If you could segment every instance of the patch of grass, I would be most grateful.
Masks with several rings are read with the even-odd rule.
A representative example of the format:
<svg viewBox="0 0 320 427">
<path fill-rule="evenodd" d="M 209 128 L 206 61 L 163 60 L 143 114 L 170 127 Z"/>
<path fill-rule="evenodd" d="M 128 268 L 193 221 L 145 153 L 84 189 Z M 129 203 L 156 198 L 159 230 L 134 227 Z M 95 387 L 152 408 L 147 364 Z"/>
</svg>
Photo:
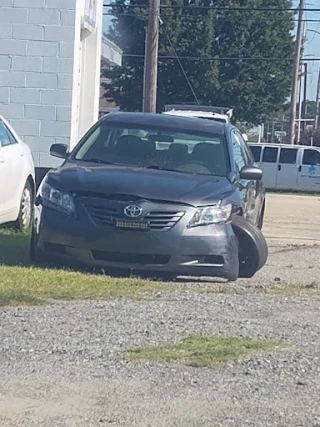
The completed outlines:
<svg viewBox="0 0 320 427">
<path fill-rule="evenodd" d="M 225 363 L 229 361 L 235 361 L 244 358 L 254 351 L 263 350 L 270 350 L 282 345 L 278 342 L 268 341 L 258 341 L 246 338 L 207 337 L 196 335 L 192 335 L 177 343 L 155 346 L 130 349 L 127 353 L 127 358 L 134 361 L 145 360 L 160 362 L 180 362 L 187 365 L 195 367 L 213 367 L 221 363 Z"/>
<path fill-rule="evenodd" d="M 60 269 L 43 269 L 30 266 L 28 253 L 29 243 L 29 235 L 18 233 L 3 229 L 0 232 L 0 306 L 13 305 L 32 305 L 46 303 L 55 300 L 96 299 L 100 298 L 121 297 L 138 300 L 148 298 L 155 292 L 164 292 L 169 290 L 168 286 L 158 282 L 153 282 L 136 278 L 115 278 L 107 276 L 89 274 L 75 271 Z"/>
</svg>

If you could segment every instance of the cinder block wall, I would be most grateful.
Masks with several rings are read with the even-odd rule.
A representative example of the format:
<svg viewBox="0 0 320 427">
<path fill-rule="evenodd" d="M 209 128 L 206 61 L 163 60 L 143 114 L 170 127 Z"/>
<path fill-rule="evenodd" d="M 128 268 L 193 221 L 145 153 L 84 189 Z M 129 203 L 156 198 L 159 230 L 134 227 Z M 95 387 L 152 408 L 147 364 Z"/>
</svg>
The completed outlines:
<svg viewBox="0 0 320 427">
<path fill-rule="evenodd" d="M 76 0 L 0 0 L 0 112 L 12 125 L 32 150 L 36 167 L 49 166 L 54 166 L 54 159 L 48 155 L 48 147 L 55 142 L 69 143 L 71 127 L 72 89 L 75 28 L 75 16 Z"/>
</svg>

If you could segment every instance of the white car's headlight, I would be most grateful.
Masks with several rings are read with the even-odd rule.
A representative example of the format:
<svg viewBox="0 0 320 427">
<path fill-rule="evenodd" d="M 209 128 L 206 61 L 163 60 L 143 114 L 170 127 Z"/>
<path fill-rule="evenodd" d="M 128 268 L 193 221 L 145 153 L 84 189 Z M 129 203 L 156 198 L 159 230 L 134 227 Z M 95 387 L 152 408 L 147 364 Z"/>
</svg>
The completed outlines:
<svg viewBox="0 0 320 427">
<path fill-rule="evenodd" d="M 198 209 L 188 224 L 188 228 L 199 226 L 203 226 L 211 224 L 218 224 L 226 222 L 230 217 L 232 210 L 232 204 L 221 206 L 222 205 L 213 206 L 209 206 Z"/>
<path fill-rule="evenodd" d="M 45 182 L 40 186 L 39 193 L 39 197 L 40 195 L 42 205 L 59 211 L 65 213 L 72 215 L 76 215 L 76 209 L 73 197 L 71 194 L 56 189 L 49 184 Z"/>
</svg>

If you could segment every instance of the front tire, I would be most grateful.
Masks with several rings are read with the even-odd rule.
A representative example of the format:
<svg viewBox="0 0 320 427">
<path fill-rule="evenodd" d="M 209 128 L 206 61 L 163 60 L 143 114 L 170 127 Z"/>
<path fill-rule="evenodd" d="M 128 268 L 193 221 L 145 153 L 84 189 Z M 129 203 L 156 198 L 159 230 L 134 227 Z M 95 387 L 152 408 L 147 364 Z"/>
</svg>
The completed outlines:
<svg viewBox="0 0 320 427">
<path fill-rule="evenodd" d="M 268 247 L 265 239 L 260 229 L 242 217 L 236 216 L 232 222 L 234 232 L 238 239 L 239 243 L 239 278 L 252 278 L 266 263 L 268 256 Z"/>
<path fill-rule="evenodd" d="M 15 223 L 14 222 L 14 227 L 20 231 L 24 231 L 28 230 L 31 226 L 33 218 L 34 212 L 34 192 L 32 186 L 29 181 L 27 181 L 23 190 L 21 198 L 19 213 L 18 217 Z"/>
</svg>

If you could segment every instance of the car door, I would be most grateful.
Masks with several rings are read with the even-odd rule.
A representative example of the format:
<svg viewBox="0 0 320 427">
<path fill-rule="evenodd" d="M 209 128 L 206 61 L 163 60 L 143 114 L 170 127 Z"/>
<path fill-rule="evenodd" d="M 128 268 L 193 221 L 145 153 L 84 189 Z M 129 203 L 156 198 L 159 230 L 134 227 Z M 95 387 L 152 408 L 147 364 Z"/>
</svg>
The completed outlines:
<svg viewBox="0 0 320 427">
<path fill-rule="evenodd" d="M 0 207 L 2 219 L 1 222 L 10 221 L 15 219 L 10 217 L 10 213 L 16 211 L 22 192 L 21 185 L 22 178 L 21 174 L 23 173 L 23 157 L 24 153 L 16 140 L 4 123 L 0 119 L 0 143 L 1 147 L 0 152 L 0 176 L 1 182 L 0 186 L 1 208 Z"/>
<path fill-rule="evenodd" d="M 256 182 L 250 180 L 246 180 L 238 179 L 237 185 L 241 195 L 243 208 L 243 217 L 245 218 L 254 224 L 257 224 L 259 216 L 257 207 L 256 203 L 257 191 Z M 232 130 L 231 135 L 233 150 L 233 152 L 236 170 L 239 174 L 243 167 L 251 164 L 254 165 L 254 160 L 242 137 L 241 133 L 236 130 Z"/>
<path fill-rule="evenodd" d="M 315 149 L 309 148 L 303 150 L 302 160 L 302 164 L 299 166 L 298 171 L 297 187 L 299 191 L 320 192 L 320 152 Z"/>
<path fill-rule="evenodd" d="M 263 182 L 266 189 L 275 189 L 277 180 L 278 166 L 277 159 L 278 161 L 278 155 L 279 147 L 272 147 L 264 146 L 260 166 L 263 171 Z"/>
<path fill-rule="evenodd" d="M 276 177 L 276 189 L 281 190 L 297 190 L 298 186 L 298 163 L 297 165 L 298 157 L 298 148 L 286 147 L 281 147 L 280 152 L 278 165 L 278 169 Z"/>
</svg>

